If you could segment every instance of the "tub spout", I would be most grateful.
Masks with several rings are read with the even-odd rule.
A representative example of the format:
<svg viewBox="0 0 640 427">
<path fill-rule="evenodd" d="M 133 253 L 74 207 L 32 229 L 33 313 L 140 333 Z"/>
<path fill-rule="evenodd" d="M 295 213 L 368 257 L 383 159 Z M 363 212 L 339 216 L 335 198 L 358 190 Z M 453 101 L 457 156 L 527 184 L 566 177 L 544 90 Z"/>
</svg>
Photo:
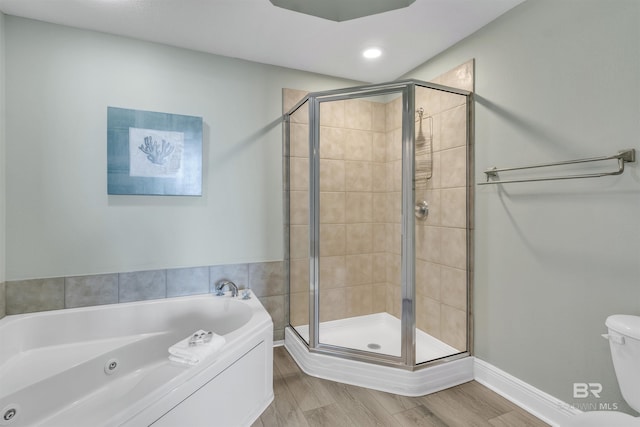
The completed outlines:
<svg viewBox="0 0 640 427">
<path fill-rule="evenodd" d="M 224 287 L 228 288 L 231 292 L 231 296 L 233 297 L 237 297 L 238 293 L 238 287 L 233 282 L 229 280 L 223 279 L 217 283 L 215 287 L 216 295 L 220 296 L 224 294 Z"/>
</svg>

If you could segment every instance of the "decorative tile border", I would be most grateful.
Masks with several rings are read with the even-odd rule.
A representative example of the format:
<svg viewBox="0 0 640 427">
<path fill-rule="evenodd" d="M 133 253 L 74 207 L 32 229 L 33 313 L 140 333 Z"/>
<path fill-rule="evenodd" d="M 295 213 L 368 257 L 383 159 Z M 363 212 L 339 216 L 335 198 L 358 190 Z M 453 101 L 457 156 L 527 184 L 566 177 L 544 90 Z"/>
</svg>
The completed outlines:
<svg viewBox="0 0 640 427">
<path fill-rule="evenodd" d="M 209 266 L 78 276 L 11 281 L 0 283 L 0 319 L 6 315 L 100 305 L 211 293 L 219 280 L 226 279 L 233 281 L 239 289 L 250 288 L 260 300 L 272 317 L 274 324 L 274 339 L 282 340 L 284 336 L 284 328 L 288 321 L 288 314 L 286 308 L 286 291 L 284 265 L 283 261 Z"/>
</svg>

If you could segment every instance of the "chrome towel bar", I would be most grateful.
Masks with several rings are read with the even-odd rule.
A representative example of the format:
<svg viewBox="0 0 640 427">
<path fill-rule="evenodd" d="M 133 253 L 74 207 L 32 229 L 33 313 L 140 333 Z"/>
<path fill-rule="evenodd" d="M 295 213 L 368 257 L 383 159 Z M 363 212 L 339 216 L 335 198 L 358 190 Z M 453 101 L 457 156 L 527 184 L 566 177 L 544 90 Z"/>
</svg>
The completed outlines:
<svg viewBox="0 0 640 427">
<path fill-rule="evenodd" d="M 635 162 L 635 149 L 626 149 L 620 151 L 614 155 L 564 161 L 516 167 L 504 168 L 493 167 L 484 171 L 487 177 L 487 182 L 477 183 L 479 185 L 526 182 L 586 178 L 591 178 L 622 174 L 624 171 L 624 164 L 630 162 Z M 519 170 L 557 166 L 600 161 L 612 160 L 618 159 L 618 169 L 614 171 L 579 174 L 575 175 L 566 175 L 535 178 L 528 178 L 504 180 L 500 180 L 498 174 L 500 172 L 514 171 Z"/>
</svg>

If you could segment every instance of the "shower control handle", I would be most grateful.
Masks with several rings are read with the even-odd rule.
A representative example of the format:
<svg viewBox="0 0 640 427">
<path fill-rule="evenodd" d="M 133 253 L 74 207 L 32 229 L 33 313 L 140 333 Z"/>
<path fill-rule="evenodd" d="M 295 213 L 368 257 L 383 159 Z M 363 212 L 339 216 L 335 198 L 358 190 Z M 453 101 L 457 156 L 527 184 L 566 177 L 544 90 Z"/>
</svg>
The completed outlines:
<svg viewBox="0 0 640 427">
<path fill-rule="evenodd" d="M 428 215 L 429 211 L 428 204 L 426 201 L 421 201 L 423 202 L 418 202 L 415 206 L 414 210 L 416 218 L 419 219 L 426 219 Z"/>
</svg>

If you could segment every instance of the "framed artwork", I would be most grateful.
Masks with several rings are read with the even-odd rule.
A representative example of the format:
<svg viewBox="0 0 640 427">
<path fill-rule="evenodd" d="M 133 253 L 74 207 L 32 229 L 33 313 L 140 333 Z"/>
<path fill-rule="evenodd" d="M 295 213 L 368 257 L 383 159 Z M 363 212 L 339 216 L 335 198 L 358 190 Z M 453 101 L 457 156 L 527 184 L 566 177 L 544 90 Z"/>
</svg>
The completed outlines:
<svg viewBox="0 0 640 427">
<path fill-rule="evenodd" d="M 200 117 L 108 107 L 107 112 L 108 195 L 167 195 L 202 196 L 202 149 L 203 121 Z"/>
</svg>

